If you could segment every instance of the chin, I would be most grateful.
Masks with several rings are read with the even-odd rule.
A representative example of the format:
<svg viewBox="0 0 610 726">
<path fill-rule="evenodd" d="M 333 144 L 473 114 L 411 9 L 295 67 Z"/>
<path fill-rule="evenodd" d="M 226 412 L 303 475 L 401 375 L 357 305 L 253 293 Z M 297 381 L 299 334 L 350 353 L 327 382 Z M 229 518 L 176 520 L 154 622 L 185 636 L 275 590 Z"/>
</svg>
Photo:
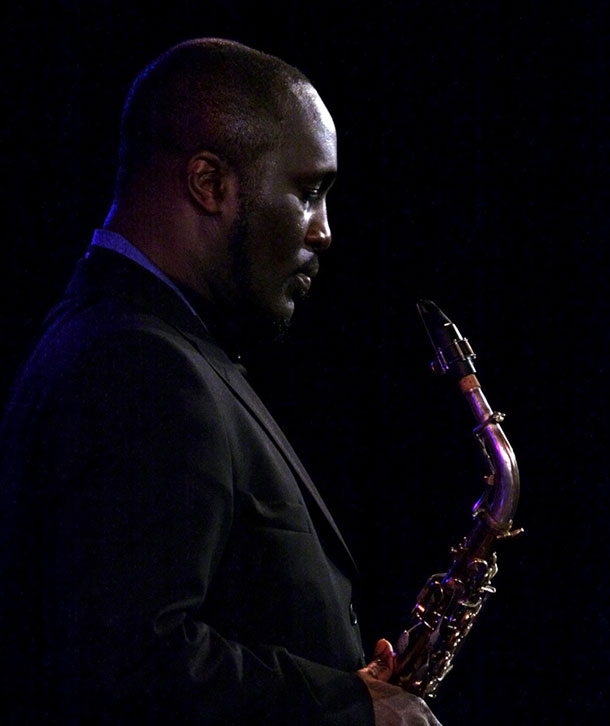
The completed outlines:
<svg viewBox="0 0 610 726">
<path fill-rule="evenodd" d="M 295 308 L 295 302 L 291 299 L 286 301 L 281 310 L 279 317 L 287 324 L 289 324 L 294 314 Z"/>
<path fill-rule="evenodd" d="M 289 325 L 295 311 L 295 300 L 293 296 L 284 292 L 283 294 L 274 299 L 268 299 L 261 302 L 260 309 L 264 317 L 275 320 L 286 325 Z"/>
</svg>

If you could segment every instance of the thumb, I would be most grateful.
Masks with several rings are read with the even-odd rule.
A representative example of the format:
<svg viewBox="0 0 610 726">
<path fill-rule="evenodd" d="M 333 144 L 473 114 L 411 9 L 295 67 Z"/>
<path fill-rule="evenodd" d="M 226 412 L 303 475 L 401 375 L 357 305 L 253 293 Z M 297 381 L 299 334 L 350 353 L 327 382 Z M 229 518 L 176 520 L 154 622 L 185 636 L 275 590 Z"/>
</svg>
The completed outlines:
<svg viewBox="0 0 610 726">
<path fill-rule="evenodd" d="M 393 648 L 391 644 L 387 639 L 384 638 L 377 641 L 374 650 L 374 658 L 385 657 L 389 656 L 393 659 Z"/>
<path fill-rule="evenodd" d="M 372 678 L 384 681 L 388 681 L 392 676 L 394 669 L 394 653 L 391 643 L 385 639 L 379 639 L 375 646 L 373 660 L 367 665 L 365 669 Z"/>
</svg>

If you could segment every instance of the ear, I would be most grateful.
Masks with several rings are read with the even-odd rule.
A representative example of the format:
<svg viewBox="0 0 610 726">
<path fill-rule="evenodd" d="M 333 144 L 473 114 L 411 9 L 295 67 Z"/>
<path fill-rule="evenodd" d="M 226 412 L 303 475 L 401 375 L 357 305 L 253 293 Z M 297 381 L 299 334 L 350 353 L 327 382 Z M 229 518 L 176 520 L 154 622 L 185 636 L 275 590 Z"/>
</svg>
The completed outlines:
<svg viewBox="0 0 610 726">
<path fill-rule="evenodd" d="M 191 196 L 200 208 L 209 214 L 219 214 L 228 198 L 232 187 L 233 176 L 228 167 L 217 155 L 207 151 L 201 151 L 191 158 L 188 165 L 188 188 Z"/>
</svg>

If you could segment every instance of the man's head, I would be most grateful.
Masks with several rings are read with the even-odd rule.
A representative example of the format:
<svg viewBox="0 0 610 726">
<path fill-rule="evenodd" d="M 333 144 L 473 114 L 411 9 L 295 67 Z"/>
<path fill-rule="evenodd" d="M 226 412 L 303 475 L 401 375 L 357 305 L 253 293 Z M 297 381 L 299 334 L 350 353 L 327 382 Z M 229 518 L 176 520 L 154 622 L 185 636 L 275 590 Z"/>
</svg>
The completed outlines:
<svg viewBox="0 0 610 726">
<path fill-rule="evenodd" d="M 317 268 L 317 253 L 331 244 L 324 199 L 336 172 L 336 136 L 331 116 L 305 75 L 283 61 L 229 40 L 202 39 L 186 42 L 168 50 L 138 76 L 127 98 L 122 121 L 120 159 L 115 201 L 107 226 L 123 233 L 173 277 L 205 297 L 232 316 L 290 321 L 295 299 L 306 293 Z"/>
</svg>

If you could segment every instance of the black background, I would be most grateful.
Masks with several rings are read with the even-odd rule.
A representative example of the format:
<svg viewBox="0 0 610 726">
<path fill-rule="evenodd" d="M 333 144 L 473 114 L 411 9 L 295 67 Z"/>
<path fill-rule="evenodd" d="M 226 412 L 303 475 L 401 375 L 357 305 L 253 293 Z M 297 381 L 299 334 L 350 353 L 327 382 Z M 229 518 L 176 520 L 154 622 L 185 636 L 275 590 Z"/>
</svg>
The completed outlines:
<svg viewBox="0 0 610 726">
<path fill-rule="evenodd" d="M 606 400 L 609 347 L 606 248 L 610 230 L 610 129 L 608 3 L 378 1 L 367 4 L 196 2 L 177 0 L 170 3 L 96 2 L 23 3 L 5 12 L 3 40 L 5 193 L 2 293 L 2 395 L 45 312 L 61 292 L 94 227 L 101 225 L 111 200 L 120 107 L 133 76 L 158 53 L 183 39 L 207 35 L 232 38 L 282 57 L 301 68 L 314 82 L 335 118 L 339 134 L 340 174 L 329 201 L 335 243 L 326 255 L 311 298 L 297 314 L 289 341 L 250 367 L 255 384 L 284 427 L 327 500 L 361 568 L 366 597 L 360 616 L 368 653 L 377 637 L 396 638 L 425 578 L 449 564 L 449 549 L 471 526 L 469 511 L 483 486 L 469 412 L 449 382 L 428 373 L 431 352 L 414 305 L 421 296 L 437 301 L 474 345 L 481 382 L 492 406 L 507 413 L 505 430 L 518 456 L 523 491 L 517 521 L 527 534 L 501 549 L 497 591 L 475 627 L 433 706 L 443 724 L 605 724 L 608 655 L 608 500 Z"/>
</svg>

